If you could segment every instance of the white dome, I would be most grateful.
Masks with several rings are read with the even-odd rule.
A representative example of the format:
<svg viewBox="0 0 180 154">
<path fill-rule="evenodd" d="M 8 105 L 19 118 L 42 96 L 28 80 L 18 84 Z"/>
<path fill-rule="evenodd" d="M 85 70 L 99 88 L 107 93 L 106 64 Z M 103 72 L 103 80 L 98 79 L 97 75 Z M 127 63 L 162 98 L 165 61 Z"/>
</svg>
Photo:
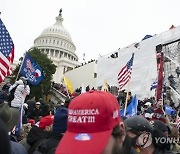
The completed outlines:
<svg viewBox="0 0 180 154">
<path fill-rule="evenodd" d="M 56 17 L 56 23 L 53 25 L 48 27 L 44 30 L 43 31 L 41 34 L 41 36 L 48 35 L 58 35 L 58 37 L 61 37 L 66 39 L 72 41 L 71 37 L 68 31 L 64 28 L 62 24 L 63 18 L 61 16 L 57 16 L 59 17 Z"/>
<path fill-rule="evenodd" d="M 57 50 L 64 50 L 63 52 L 73 53 L 77 60 L 77 55 L 75 55 L 75 52 L 76 48 L 73 42 L 69 33 L 64 27 L 62 24 L 63 20 L 61 13 L 56 17 L 56 23 L 53 25 L 46 28 L 42 31 L 41 35 L 37 37 L 34 41 L 34 47 L 48 49 L 46 48 L 50 49 L 49 48 Z"/>
</svg>

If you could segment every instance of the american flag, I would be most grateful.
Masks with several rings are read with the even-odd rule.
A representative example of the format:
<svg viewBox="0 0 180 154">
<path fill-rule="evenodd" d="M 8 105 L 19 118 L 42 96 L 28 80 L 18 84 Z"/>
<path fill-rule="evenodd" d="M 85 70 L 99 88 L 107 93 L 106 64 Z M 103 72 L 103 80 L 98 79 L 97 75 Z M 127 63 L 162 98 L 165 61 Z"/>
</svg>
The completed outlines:
<svg viewBox="0 0 180 154">
<path fill-rule="evenodd" d="M 12 69 L 11 66 L 13 62 L 14 58 L 14 45 L 12 40 L 6 28 L 1 19 L 0 20 L 0 84 L 4 79 L 5 77 L 10 75 L 12 73 Z"/>
<path fill-rule="evenodd" d="M 158 82 L 157 77 L 156 79 L 151 85 L 150 89 L 152 92 L 152 90 L 157 88 L 158 84 Z"/>
<path fill-rule="evenodd" d="M 118 74 L 118 81 L 120 89 L 122 89 L 128 82 L 131 77 L 132 69 L 133 61 L 134 57 L 134 53 L 133 53 L 131 58 L 123 68 L 122 68 Z"/>
</svg>

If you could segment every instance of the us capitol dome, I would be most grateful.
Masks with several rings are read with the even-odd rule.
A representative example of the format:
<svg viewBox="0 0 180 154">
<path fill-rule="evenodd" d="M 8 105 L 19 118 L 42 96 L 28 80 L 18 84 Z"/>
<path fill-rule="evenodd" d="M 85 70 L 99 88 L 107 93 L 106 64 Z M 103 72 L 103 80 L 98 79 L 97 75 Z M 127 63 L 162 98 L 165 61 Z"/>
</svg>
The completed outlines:
<svg viewBox="0 0 180 154">
<path fill-rule="evenodd" d="M 56 70 L 55 74 L 53 76 L 53 81 L 57 83 L 60 83 L 62 79 L 64 73 L 70 70 L 72 70 L 75 66 L 79 65 L 78 58 L 78 57 L 75 52 L 76 50 L 76 48 L 68 31 L 66 30 L 62 24 L 63 20 L 64 20 L 62 17 L 62 9 L 60 9 L 59 14 L 56 18 L 56 20 L 55 24 L 51 26 L 44 29 L 40 36 L 37 37 L 34 41 L 34 45 L 31 49 L 35 47 L 36 48 L 40 49 L 41 52 L 43 52 L 48 55 L 48 56 L 53 62 L 57 67 Z"/>
</svg>

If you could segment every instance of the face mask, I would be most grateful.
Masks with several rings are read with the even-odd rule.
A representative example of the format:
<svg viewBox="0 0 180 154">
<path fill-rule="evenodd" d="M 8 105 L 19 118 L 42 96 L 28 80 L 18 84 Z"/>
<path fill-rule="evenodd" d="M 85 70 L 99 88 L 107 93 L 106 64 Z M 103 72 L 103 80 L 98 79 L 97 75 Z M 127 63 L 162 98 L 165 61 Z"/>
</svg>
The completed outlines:
<svg viewBox="0 0 180 154">
<path fill-rule="evenodd" d="M 138 138 L 141 134 L 140 134 L 135 137 L 131 139 L 131 145 L 135 148 L 137 148 L 136 142 Z"/>
<path fill-rule="evenodd" d="M 146 133 L 148 132 L 144 133 L 143 133 L 140 135 L 139 136 L 136 141 L 136 146 L 140 148 L 141 149 L 143 149 L 149 147 L 152 143 L 152 138 L 151 133 Z"/>
<path fill-rule="evenodd" d="M 144 133 L 137 135 L 137 136 L 131 139 L 131 143 L 134 148 L 139 149 L 143 149 L 151 145 L 152 143 L 152 137 L 150 133 Z"/>
</svg>

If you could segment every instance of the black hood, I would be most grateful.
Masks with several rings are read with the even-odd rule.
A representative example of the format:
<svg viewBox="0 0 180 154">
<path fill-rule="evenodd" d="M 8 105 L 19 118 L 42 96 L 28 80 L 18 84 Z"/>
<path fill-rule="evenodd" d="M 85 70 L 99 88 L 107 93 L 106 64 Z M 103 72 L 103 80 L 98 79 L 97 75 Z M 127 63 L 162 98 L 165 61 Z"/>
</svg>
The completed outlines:
<svg viewBox="0 0 180 154">
<path fill-rule="evenodd" d="M 27 137 L 27 143 L 31 145 L 32 145 L 38 140 L 44 138 L 49 138 L 51 135 L 51 133 L 46 131 L 44 131 L 40 128 L 36 126 L 32 126 L 32 127 Z"/>
</svg>

